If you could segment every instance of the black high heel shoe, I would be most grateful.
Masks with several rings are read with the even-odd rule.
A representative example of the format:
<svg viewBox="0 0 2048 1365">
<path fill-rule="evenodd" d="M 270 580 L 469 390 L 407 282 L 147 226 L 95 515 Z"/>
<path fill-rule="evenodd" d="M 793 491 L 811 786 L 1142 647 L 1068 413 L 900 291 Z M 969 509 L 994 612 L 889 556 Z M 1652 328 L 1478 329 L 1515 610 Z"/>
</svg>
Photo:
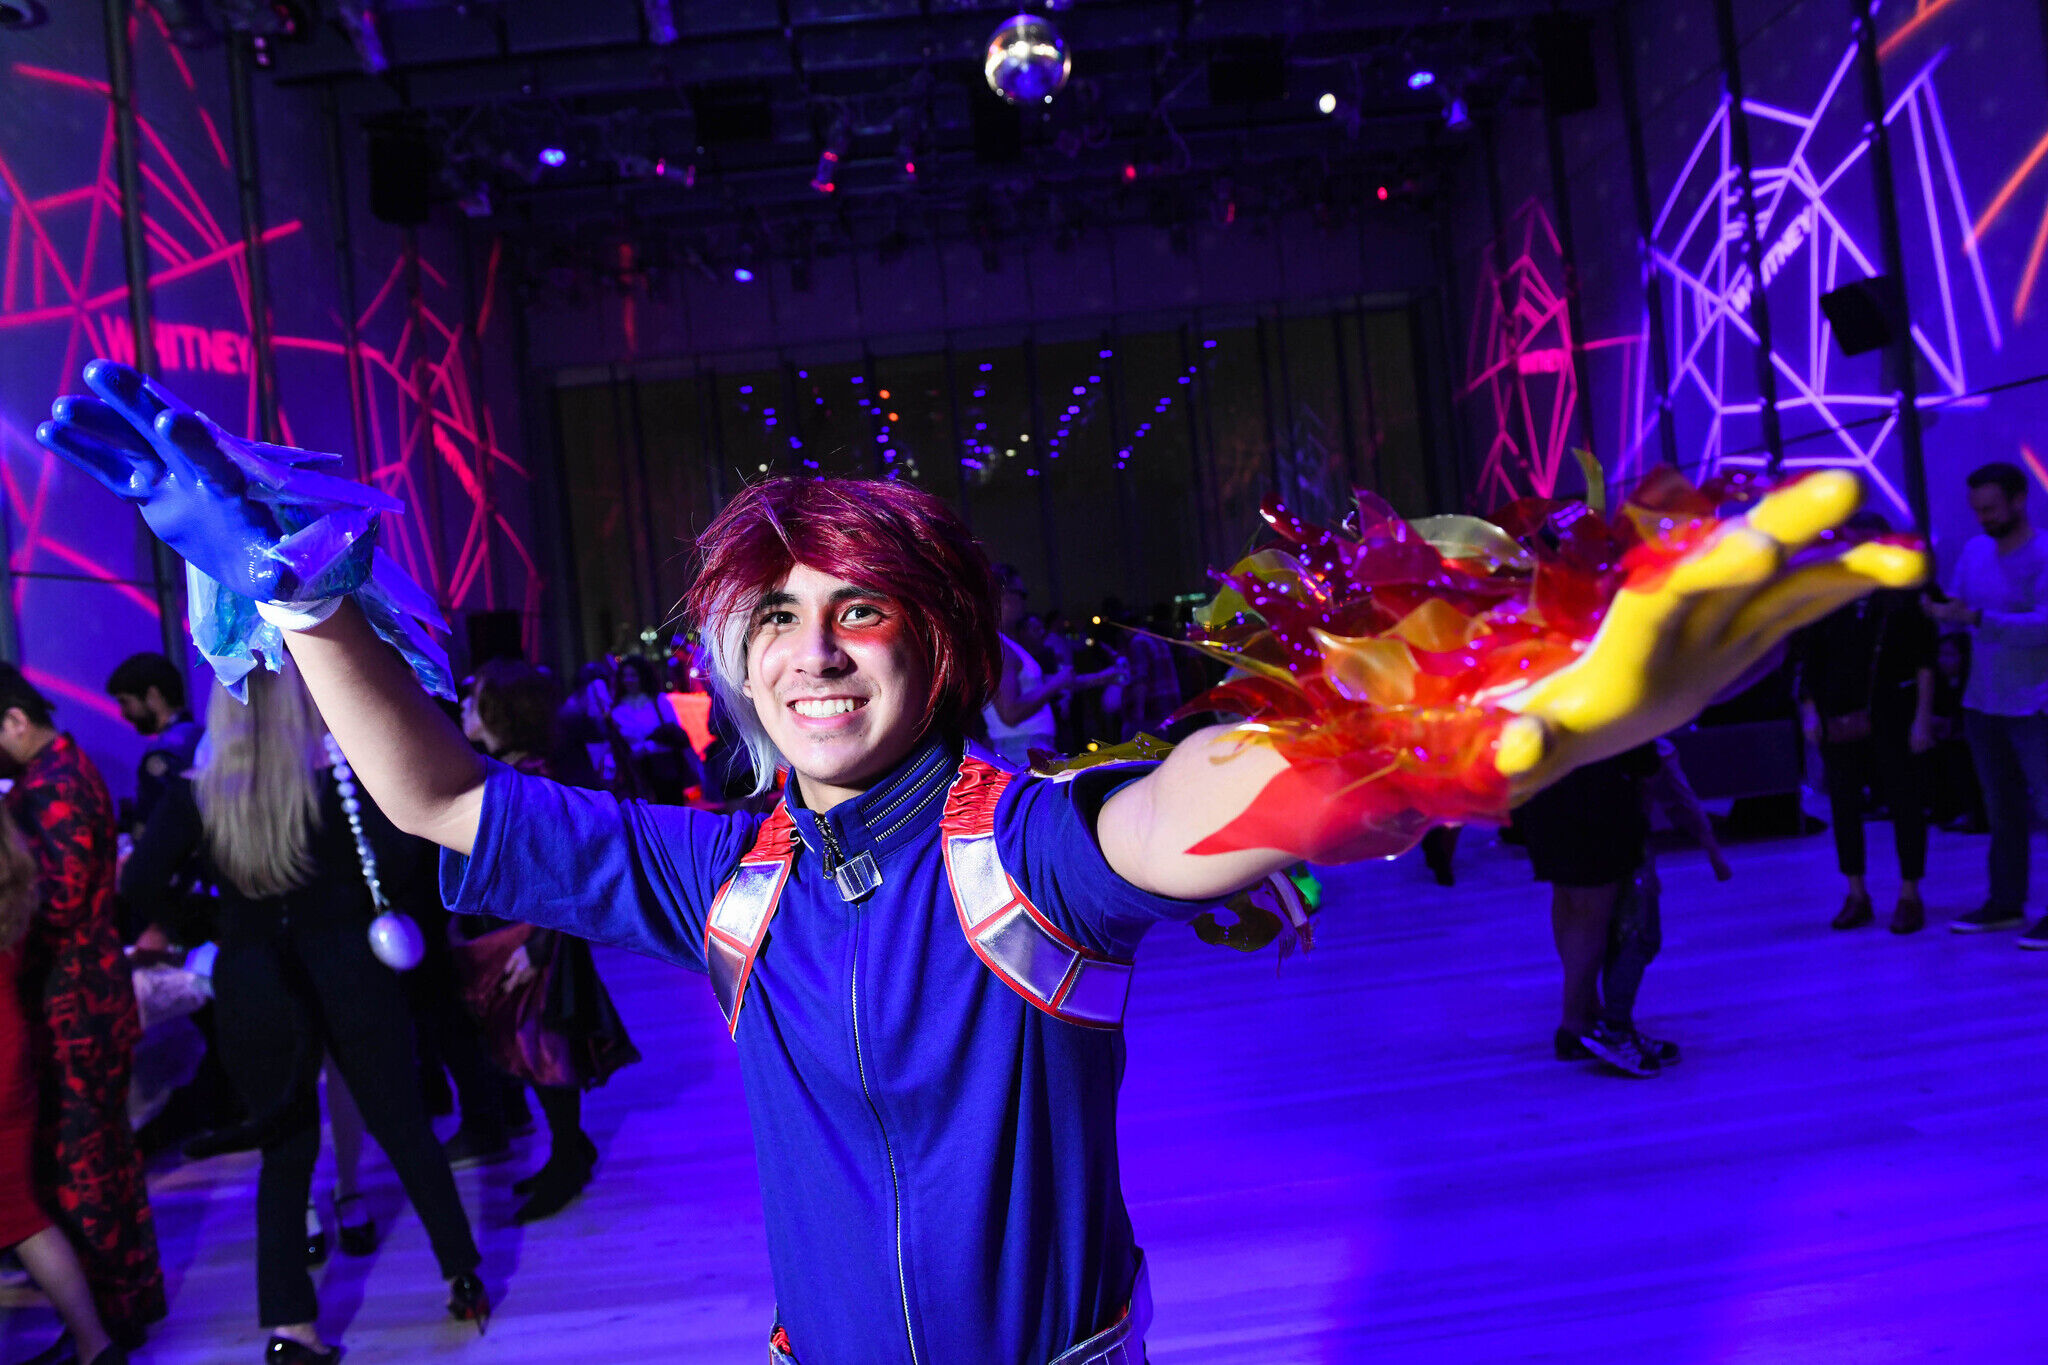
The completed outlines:
<svg viewBox="0 0 2048 1365">
<path fill-rule="evenodd" d="M 374 1252 L 378 1244 L 378 1229 L 374 1219 L 366 1217 L 359 1223 L 351 1224 L 346 1220 L 344 1209 L 359 1205 L 362 1197 L 359 1193 L 346 1196 L 336 1195 L 333 1202 L 338 1230 L 337 1237 L 340 1248 L 346 1254 L 353 1257 L 364 1257 Z"/>
<path fill-rule="evenodd" d="M 343 1358 L 344 1348 L 338 1345 L 331 1346 L 324 1351 L 317 1350 L 291 1338 L 273 1336 L 269 1339 L 265 1353 L 265 1365 L 336 1365 Z"/>
<path fill-rule="evenodd" d="M 475 1321 L 480 1336 L 484 1335 L 491 1311 L 484 1284 L 474 1272 L 465 1272 L 448 1281 L 450 1294 L 447 1307 L 451 1317 L 458 1321 Z"/>
</svg>

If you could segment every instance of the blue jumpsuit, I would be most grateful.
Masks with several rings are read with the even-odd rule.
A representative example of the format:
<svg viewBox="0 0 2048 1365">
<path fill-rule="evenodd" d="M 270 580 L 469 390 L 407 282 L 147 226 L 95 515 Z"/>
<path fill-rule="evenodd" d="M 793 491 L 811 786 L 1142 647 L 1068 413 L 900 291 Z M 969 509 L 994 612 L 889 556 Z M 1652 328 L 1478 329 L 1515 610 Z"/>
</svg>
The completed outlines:
<svg viewBox="0 0 2048 1365">
<path fill-rule="evenodd" d="M 821 816 L 790 803 L 803 843 L 759 958 L 735 1032 L 758 1159 L 778 1311 L 798 1358 L 815 1365 L 1041 1365 L 1115 1321 L 1131 1297 L 1138 1259 L 1119 1183 L 1114 1111 L 1126 1053 L 1120 1032 L 1067 1024 L 1028 1004 L 974 955 L 958 921 L 940 857 L 939 817 L 959 760 L 958 743 L 931 739 L 863 795 Z M 524 919 L 704 971 L 704 919 L 718 890 L 750 847 L 762 819 L 625 801 L 491 766 L 474 854 L 443 856 L 443 890 L 450 910 Z M 1003 866 L 1040 911 L 1082 946 L 1127 961 L 1151 923 L 1190 918 L 1205 906 L 1149 895 L 1119 878 L 1101 857 L 1082 785 L 1019 776 L 997 806 L 995 834 Z M 828 838 L 839 859 L 873 855 L 883 882 L 863 900 L 848 903 L 823 868 Z"/>
</svg>

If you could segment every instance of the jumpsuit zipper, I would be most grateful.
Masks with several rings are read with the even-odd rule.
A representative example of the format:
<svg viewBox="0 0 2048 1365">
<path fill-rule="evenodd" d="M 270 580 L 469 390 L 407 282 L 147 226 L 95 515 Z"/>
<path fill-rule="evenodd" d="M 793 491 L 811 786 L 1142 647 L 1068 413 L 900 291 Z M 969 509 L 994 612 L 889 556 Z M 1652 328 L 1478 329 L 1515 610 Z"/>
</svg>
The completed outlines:
<svg viewBox="0 0 2048 1365">
<path fill-rule="evenodd" d="M 857 1065 L 863 1093 L 882 1137 L 890 1175 L 898 1282 L 907 1340 L 913 1365 L 919 1361 L 912 1321 L 903 1256 L 903 1221 L 899 1180 L 892 1145 L 866 1076 L 859 1019 L 859 967 L 861 943 L 861 919 L 857 919 L 851 981 L 850 1002 Z M 819 826 L 828 850 L 837 850 L 826 822 L 820 819 Z"/>
<path fill-rule="evenodd" d="M 890 1175 L 893 1223 L 899 1292 L 908 1344 L 913 1365 L 919 1361 L 912 1321 L 903 1256 L 902 1215 L 900 1184 L 891 1142 L 866 1074 L 859 1018 L 859 965 L 863 918 L 857 915 L 850 992 L 850 1010 L 857 1067 L 863 1095 L 874 1117 L 883 1142 Z M 844 858 L 829 817 L 821 815 L 817 821 L 821 841 L 824 870 L 829 878 Z"/>
</svg>

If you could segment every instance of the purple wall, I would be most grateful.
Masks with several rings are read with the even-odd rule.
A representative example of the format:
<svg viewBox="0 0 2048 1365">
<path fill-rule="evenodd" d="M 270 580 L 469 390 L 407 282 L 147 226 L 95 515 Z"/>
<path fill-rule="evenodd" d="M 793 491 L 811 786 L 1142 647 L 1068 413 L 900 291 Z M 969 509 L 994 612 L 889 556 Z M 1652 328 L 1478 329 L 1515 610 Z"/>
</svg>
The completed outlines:
<svg viewBox="0 0 2048 1365">
<path fill-rule="evenodd" d="M 1636 0 L 1621 7 L 1634 62 L 1653 231 L 1638 231 L 1613 23 L 1595 27 L 1600 106 L 1560 120 L 1567 204 L 1556 204 L 1541 111 L 1510 110 L 1493 130 L 1504 231 L 1495 234 L 1482 157 L 1461 194 L 1452 258 L 1473 342 L 1466 361 L 1467 460 L 1488 495 L 1548 490 L 1572 445 L 1590 438 L 1609 471 L 1626 478 L 1664 457 L 1656 409 L 1668 400 L 1678 464 L 1692 474 L 1763 461 L 1748 276 L 1736 246 L 1742 223 L 1725 167 L 1730 153 L 1712 0 Z M 2048 50 L 2038 6 L 2015 0 L 1950 0 L 1942 5 L 1884 3 L 1877 22 L 1917 350 L 1937 545 L 1949 550 L 1969 529 L 1960 475 L 1986 459 L 2034 460 L 2045 398 L 2037 384 L 1986 395 L 1984 390 L 2048 371 L 2038 260 L 2048 214 L 2048 163 L 2029 165 L 2048 133 Z M 1847 464 L 1870 478 L 1874 505 L 1907 522 L 1898 436 L 1888 418 L 1890 388 L 1877 355 L 1843 358 L 1815 302 L 1822 292 L 1881 270 L 1874 187 L 1862 146 L 1863 94 L 1851 57 L 1850 5 L 1833 0 L 1740 0 L 1735 7 L 1765 262 L 1764 282 L 1787 468 Z M 1584 334 L 1565 343 L 1552 331 L 1534 331 L 1526 298 L 1561 301 L 1575 278 Z M 1651 362 L 1646 294 L 1660 295 L 1671 352 L 1668 379 Z M 1559 395 L 1556 348 L 1582 346 L 1586 391 Z M 1523 329 L 1500 326 L 1500 278 L 1522 280 Z M 1567 217 L 1574 231 L 1575 273 L 1546 239 Z M 1505 419 L 1563 407 L 1570 416 L 1529 425 Z"/>
</svg>

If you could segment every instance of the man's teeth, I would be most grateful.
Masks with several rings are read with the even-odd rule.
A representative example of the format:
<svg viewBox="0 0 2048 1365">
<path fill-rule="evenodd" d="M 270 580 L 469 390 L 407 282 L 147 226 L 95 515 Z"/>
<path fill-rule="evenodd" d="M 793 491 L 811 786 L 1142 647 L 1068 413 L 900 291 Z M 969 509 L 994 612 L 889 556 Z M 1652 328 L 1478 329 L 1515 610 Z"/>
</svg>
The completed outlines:
<svg viewBox="0 0 2048 1365">
<path fill-rule="evenodd" d="M 826 718 L 850 712 L 856 709 L 859 703 L 853 699 L 848 698 L 800 700 L 792 704 L 799 715 L 809 718 Z"/>
</svg>

